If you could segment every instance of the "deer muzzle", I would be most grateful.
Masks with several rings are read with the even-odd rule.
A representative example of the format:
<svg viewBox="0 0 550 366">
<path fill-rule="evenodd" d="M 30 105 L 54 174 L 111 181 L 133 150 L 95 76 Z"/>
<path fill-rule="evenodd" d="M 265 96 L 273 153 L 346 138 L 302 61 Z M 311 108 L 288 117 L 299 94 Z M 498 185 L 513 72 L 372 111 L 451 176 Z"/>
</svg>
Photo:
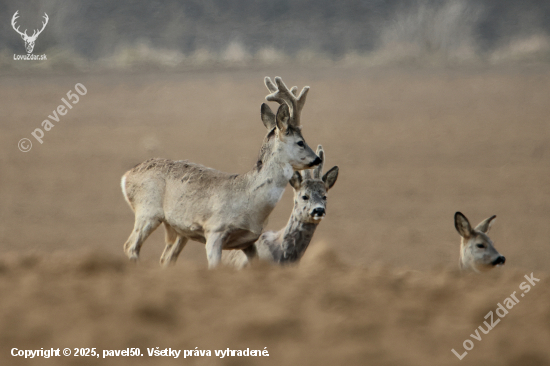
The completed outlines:
<svg viewBox="0 0 550 366">
<path fill-rule="evenodd" d="M 492 263 L 493 266 L 502 265 L 504 265 L 506 260 L 504 256 L 500 256 L 496 258 Z"/>
<path fill-rule="evenodd" d="M 324 218 L 326 214 L 325 209 L 320 207 L 316 207 L 318 208 L 313 209 L 310 214 L 314 220 L 320 220 Z"/>
<path fill-rule="evenodd" d="M 318 156 L 317 156 L 315 160 L 309 164 L 309 167 L 313 167 L 318 165 L 323 162 L 322 161 Z"/>
</svg>

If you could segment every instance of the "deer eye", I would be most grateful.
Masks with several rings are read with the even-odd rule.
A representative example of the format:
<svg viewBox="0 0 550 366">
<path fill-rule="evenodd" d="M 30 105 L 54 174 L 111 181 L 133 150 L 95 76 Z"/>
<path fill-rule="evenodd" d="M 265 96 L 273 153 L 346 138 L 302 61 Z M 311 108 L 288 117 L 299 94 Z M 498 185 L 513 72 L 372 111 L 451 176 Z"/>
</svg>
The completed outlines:
<svg viewBox="0 0 550 366">
<path fill-rule="evenodd" d="M 476 244 L 477 248 L 485 248 L 485 245 L 480 243 Z"/>
<path fill-rule="evenodd" d="M 305 195 L 303 196 L 302 197 L 303 200 L 308 200 L 309 198 L 309 197 Z"/>
<path fill-rule="evenodd" d="M 328 198 L 325 196 L 323 196 L 322 199 L 325 200 Z"/>
<path fill-rule="evenodd" d="M 298 143 L 297 141 L 297 145 L 301 147 L 304 147 L 305 146 L 303 141 L 299 141 Z"/>
</svg>

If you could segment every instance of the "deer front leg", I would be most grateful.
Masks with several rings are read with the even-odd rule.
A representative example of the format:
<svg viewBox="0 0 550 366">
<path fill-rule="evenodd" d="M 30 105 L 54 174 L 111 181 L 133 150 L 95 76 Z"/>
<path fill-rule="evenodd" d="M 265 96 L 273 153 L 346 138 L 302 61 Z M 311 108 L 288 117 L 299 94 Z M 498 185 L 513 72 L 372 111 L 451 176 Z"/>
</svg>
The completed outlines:
<svg viewBox="0 0 550 366">
<path fill-rule="evenodd" d="M 163 253 L 160 260 L 160 264 L 165 267 L 171 264 L 175 264 L 176 261 L 180 253 L 187 243 L 188 239 L 178 235 L 176 231 L 172 227 L 166 223 L 164 223 L 165 231 L 165 239 L 166 245 Z"/>
<path fill-rule="evenodd" d="M 206 245 L 206 249 L 208 264 L 209 269 L 215 268 L 219 264 L 221 260 L 222 254 L 223 243 L 226 237 L 226 234 L 222 232 L 216 232 L 208 234 Z"/>
</svg>

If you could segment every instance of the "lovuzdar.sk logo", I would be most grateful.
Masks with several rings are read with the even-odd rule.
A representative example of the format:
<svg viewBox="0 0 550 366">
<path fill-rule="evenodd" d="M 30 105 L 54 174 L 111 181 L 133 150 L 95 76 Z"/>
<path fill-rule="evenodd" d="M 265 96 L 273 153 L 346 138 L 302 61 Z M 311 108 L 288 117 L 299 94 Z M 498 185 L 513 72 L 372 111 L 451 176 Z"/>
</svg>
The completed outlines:
<svg viewBox="0 0 550 366">
<path fill-rule="evenodd" d="M 35 44 L 37 38 L 42 32 L 48 23 L 49 19 L 48 15 L 44 12 L 42 27 L 40 30 L 36 29 L 34 30 L 32 35 L 30 37 L 27 33 L 27 29 L 23 32 L 19 31 L 19 26 L 16 27 L 16 19 L 19 18 L 18 9 L 13 16 L 11 23 L 13 28 L 21 37 L 24 41 L 26 51 L 27 55 L 14 55 L 14 60 L 45 60 L 47 59 L 45 54 L 41 55 L 36 55 L 32 54 Z"/>
</svg>

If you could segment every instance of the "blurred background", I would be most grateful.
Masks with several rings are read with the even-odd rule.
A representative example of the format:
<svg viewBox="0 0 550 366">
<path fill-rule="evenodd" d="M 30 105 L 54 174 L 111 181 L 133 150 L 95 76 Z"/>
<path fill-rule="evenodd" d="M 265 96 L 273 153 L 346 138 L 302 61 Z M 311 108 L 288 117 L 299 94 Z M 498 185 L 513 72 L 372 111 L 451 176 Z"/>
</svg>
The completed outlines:
<svg viewBox="0 0 550 366">
<path fill-rule="evenodd" d="M 4 20 L 0 26 L 0 53 L 2 57 L 2 67 L 25 67 L 11 62 L 13 53 L 22 53 L 21 40 L 12 29 L 8 19 L 19 9 L 21 30 L 39 28 L 43 13 L 50 15 L 50 23 L 38 39 L 35 54 L 46 53 L 49 61 L 47 67 L 71 67 L 81 70 L 92 68 L 118 69 L 132 67 L 180 68 L 193 66 L 298 63 L 306 64 L 327 62 L 348 65 L 352 64 L 371 65 L 410 62 L 439 64 L 485 62 L 490 64 L 521 60 L 550 60 L 550 3 L 542 0 L 352 0 L 340 2 L 320 0 L 283 0 L 279 1 L 255 0 L 221 1 L 217 0 L 157 1 L 142 1 L 124 0 L 112 2 L 106 0 L 62 1 L 53 0 L 17 2 L 2 0 L 0 10 Z"/>
</svg>

